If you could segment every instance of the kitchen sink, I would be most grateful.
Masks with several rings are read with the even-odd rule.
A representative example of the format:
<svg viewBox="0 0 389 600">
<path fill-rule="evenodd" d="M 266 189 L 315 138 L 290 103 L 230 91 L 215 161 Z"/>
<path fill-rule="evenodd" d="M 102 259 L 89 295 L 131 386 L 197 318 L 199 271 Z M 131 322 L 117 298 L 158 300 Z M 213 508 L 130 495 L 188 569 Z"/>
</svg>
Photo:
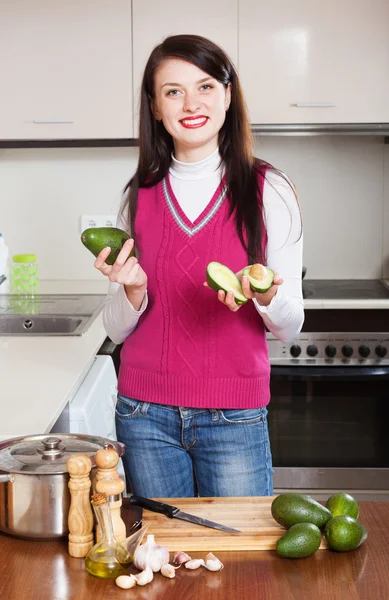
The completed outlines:
<svg viewBox="0 0 389 600">
<path fill-rule="evenodd" d="M 2 315 L 0 318 L 0 335 L 34 335 L 38 334 L 45 335 L 81 335 L 86 329 L 90 316 L 79 317 L 81 316 L 49 316 L 33 315 L 29 316 L 13 315 Z"/>
<path fill-rule="evenodd" d="M 101 295 L 42 295 L 36 297 L 27 304 L 21 304 L 21 299 L 14 296 L 3 296 L 0 300 L 0 336 L 81 336 L 86 332 L 101 310 L 105 297 Z"/>
</svg>

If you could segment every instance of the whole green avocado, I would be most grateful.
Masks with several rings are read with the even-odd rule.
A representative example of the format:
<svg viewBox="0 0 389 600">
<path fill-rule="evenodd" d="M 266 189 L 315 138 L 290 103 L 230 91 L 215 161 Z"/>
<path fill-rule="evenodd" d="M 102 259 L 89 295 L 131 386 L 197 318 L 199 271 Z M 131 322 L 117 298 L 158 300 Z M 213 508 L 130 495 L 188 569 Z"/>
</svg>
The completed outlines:
<svg viewBox="0 0 389 600">
<path fill-rule="evenodd" d="M 356 549 L 358 547 L 365 541 L 368 535 L 366 528 L 358 521 L 354 518 L 347 515 L 340 515 L 331 519 L 325 526 L 325 535 L 330 549 L 341 552 L 345 552 Z"/>
<path fill-rule="evenodd" d="M 287 493 L 278 495 L 273 501 L 271 507 L 272 516 L 283 527 L 288 528 L 299 523 L 311 523 L 315 525 L 319 528 L 323 528 L 332 517 L 332 515 L 330 511 L 308 495 L 296 493 Z"/>
<path fill-rule="evenodd" d="M 276 545 L 276 552 L 281 556 L 287 558 L 302 558 L 307 557 L 313 554 L 319 549 L 321 542 L 321 533 L 319 528 L 315 525 L 311 523 L 299 523 L 289 528 L 287 532 L 278 541 Z"/>
<path fill-rule="evenodd" d="M 115 227 L 97 227 L 95 228 L 89 228 L 83 231 L 81 235 L 81 240 L 84 246 L 96 257 L 105 247 L 109 246 L 112 250 L 105 261 L 108 265 L 112 265 L 116 259 L 125 242 L 129 239 L 129 235 L 125 231 Z M 130 256 L 134 256 L 134 249 L 131 250 Z"/>
</svg>

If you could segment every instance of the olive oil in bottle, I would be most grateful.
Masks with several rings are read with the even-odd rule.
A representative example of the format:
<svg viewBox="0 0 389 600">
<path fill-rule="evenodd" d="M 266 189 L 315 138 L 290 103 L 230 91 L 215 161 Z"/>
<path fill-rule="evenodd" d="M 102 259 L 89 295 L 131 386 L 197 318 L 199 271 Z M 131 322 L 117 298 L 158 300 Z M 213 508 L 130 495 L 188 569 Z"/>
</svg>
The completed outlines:
<svg viewBox="0 0 389 600">
<path fill-rule="evenodd" d="M 120 575 L 125 574 L 127 569 L 133 560 L 133 555 L 129 553 L 123 545 L 117 541 L 114 535 L 110 510 L 109 500 L 107 494 L 103 493 L 97 493 L 92 496 L 92 504 L 96 517 L 101 529 L 101 539 L 89 552 L 85 559 L 85 566 L 88 572 L 95 576 L 103 578 L 115 578 Z"/>
<path fill-rule="evenodd" d="M 123 574 L 126 574 L 127 569 L 133 561 L 133 557 L 129 555 L 128 562 L 119 562 L 118 557 L 121 553 L 116 551 L 116 556 L 105 552 L 103 548 L 98 548 L 91 557 L 89 553 L 85 559 L 85 565 L 88 572 L 93 575 L 102 578 L 115 578 Z M 122 560 L 127 560 L 125 556 Z"/>
</svg>

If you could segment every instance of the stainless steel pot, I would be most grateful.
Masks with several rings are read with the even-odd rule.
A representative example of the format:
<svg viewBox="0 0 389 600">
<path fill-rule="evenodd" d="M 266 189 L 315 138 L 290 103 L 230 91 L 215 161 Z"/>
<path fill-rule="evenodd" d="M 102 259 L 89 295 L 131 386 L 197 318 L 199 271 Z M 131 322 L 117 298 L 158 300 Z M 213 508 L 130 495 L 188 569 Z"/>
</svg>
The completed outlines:
<svg viewBox="0 0 389 600">
<path fill-rule="evenodd" d="M 29 539 L 54 539 L 68 535 L 68 514 L 70 505 L 69 476 L 66 466 L 67 461 L 70 456 L 77 453 L 86 454 L 91 458 L 93 467 L 91 472 L 92 488 L 96 473 L 94 458 L 95 453 L 106 444 L 111 444 L 121 456 L 124 452 L 125 446 L 119 442 L 96 436 L 56 433 L 55 436 L 43 435 L 35 435 L 7 440 L 0 443 L 0 530 L 12 535 Z"/>
</svg>

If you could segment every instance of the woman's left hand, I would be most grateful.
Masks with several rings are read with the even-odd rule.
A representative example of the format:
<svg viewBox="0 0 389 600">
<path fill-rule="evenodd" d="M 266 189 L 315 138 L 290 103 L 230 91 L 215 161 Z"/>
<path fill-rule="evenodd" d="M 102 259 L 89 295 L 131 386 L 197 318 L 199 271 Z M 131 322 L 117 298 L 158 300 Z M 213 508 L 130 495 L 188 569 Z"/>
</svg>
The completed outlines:
<svg viewBox="0 0 389 600">
<path fill-rule="evenodd" d="M 273 298 L 277 292 L 279 286 L 282 285 L 283 281 L 282 277 L 275 273 L 274 272 L 274 277 L 273 284 L 267 292 L 263 293 L 253 292 L 250 286 L 249 281 L 247 276 L 242 276 L 240 271 L 237 275 L 241 281 L 242 289 L 244 294 L 247 298 L 251 299 L 255 298 L 261 306 L 268 306 Z"/>
<path fill-rule="evenodd" d="M 253 292 L 250 286 L 249 281 L 247 276 L 242 276 L 242 270 L 235 275 L 241 280 L 242 290 L 246 298 L 251 299 L 255 298 L 261 306 L 268 306 L 277 292 L 279 286 L 282 285 L 283 281 L 282 277 L 274 273 L 274 279 L 273 284 L 267 292 L 263 293 Z M 226 305 L 232 312 L 236 312 L 242 305 L 236 304 L 233 293 L 229 292 L 227 293 L 221 290 L 217 292 L 219 301 Z M 203 284 L 207 287 L 209 287 L 207 283 Z"/>
</svg>

